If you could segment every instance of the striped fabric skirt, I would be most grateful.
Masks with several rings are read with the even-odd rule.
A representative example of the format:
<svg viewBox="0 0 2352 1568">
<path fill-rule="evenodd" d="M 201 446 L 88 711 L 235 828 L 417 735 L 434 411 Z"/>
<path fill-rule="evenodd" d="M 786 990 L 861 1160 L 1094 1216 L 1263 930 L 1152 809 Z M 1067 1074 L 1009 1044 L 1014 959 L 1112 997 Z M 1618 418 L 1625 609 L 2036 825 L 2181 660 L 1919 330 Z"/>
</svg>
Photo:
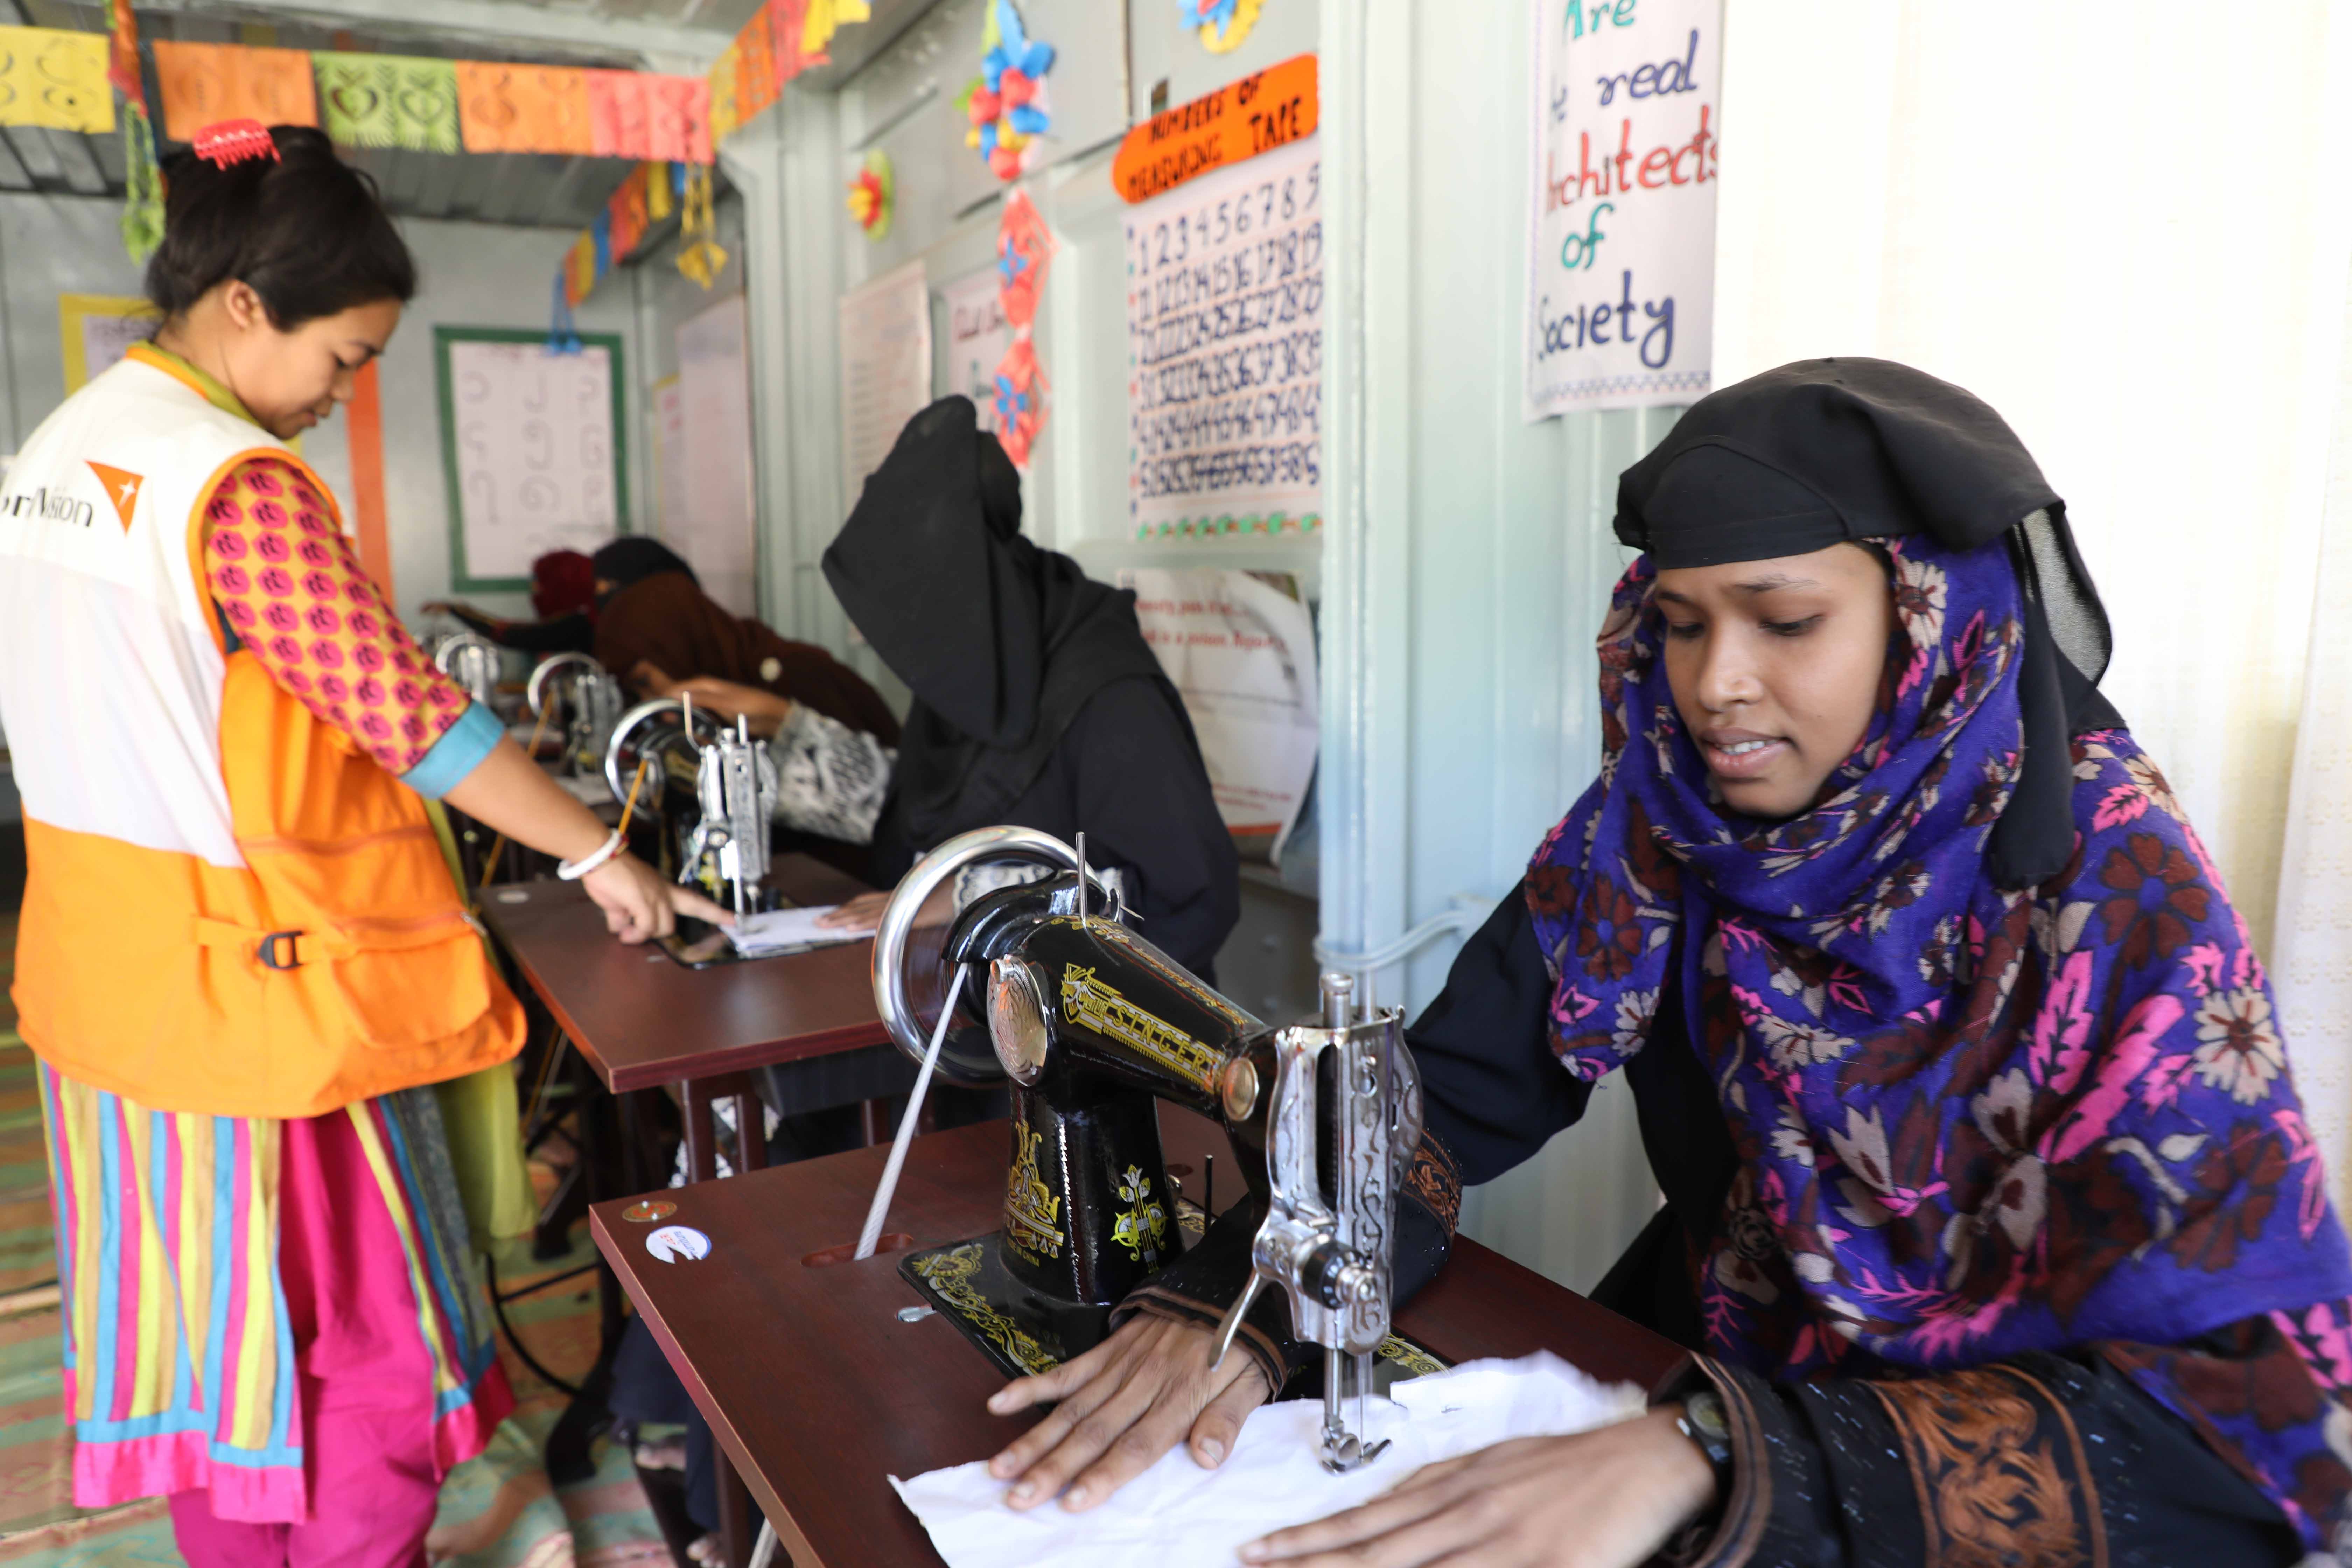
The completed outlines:
<svg viewBox="0 0 2352 1568">
<path fill-rule="evenodd" d="M 84 1509 L 205 1488 L 220 1520 L 296 1523 L 312 1516 L 304 1465 L 303 1380 L 322 1375 L 310 1352 L 323 1322 L 336 1343 L 362 1343 L 376 1368 L 413 1367 L 419 1433 L 438 1473 L 479 1452 L 511 1405 L 468 1244 L 467 1224 L 432 1089 L 408 1089 L 299 1121 L 157 1111 L 66 1078 L 44 1063 L 41 1071 L 62 1292 L 66 1406 L 75 1430 L 74 1501 Z"/>
</svg>

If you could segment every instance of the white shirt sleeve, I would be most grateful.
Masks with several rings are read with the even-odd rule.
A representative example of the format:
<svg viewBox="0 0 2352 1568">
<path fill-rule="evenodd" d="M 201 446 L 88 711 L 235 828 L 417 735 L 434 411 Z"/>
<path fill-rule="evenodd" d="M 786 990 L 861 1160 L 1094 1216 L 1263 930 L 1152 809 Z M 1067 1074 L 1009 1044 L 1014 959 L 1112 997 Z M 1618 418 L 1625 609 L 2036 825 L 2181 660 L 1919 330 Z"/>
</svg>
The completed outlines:
<svg viewBox="0 0 2352 1568">
<path fill-rule="evenodd" d="M 887 792 L 896 752 L 869 733 L 856 731 L 797 701 L 791 717 L 768 744 L 781 781 L 775 816 L 790 828 L 850 843 L 870 844 Z"/>
</svg>

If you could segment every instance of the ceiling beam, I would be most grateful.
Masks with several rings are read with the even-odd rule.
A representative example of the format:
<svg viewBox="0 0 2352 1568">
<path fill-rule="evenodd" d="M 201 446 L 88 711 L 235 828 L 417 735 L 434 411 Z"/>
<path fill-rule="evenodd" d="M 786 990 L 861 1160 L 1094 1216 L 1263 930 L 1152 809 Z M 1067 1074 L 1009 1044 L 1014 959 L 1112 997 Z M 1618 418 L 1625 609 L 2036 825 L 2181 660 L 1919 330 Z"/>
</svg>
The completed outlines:
<svg viewBox="0 0 2352 1568">
<path fill-rule="evenodd" d="M 261 12 L 392 37 L 424 34 L 444 41 L 470 40 L 497 45 L 510 52 L 553 51 L 632 55 L 658 68 L 685 72 L 706 70 L 730 42 L 730 35 L 715 29 L 676 26 L 637 18 L 593 15 L 515 0 L 142 0 L 142 9 L 190 14 Z"/>
</svg>

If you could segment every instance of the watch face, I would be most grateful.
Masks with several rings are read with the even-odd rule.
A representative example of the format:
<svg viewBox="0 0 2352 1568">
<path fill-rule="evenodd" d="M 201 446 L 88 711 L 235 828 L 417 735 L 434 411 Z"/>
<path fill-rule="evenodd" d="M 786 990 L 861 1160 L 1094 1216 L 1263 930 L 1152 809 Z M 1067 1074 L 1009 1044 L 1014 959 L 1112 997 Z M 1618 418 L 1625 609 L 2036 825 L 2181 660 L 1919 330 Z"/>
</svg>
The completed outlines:
<svg viewBox="0 0 2352 1568">
<path fill-rule="evenodd" d="M 1685 1413 L 1694 1428 L 1710 1441 L 1728 1444 L 1729 1438 L 1727 1421 L 1719 1397 L 1711 1392 L 1704 1392 L 1689 1397 L 1685 1405 Z"/>
</svg>

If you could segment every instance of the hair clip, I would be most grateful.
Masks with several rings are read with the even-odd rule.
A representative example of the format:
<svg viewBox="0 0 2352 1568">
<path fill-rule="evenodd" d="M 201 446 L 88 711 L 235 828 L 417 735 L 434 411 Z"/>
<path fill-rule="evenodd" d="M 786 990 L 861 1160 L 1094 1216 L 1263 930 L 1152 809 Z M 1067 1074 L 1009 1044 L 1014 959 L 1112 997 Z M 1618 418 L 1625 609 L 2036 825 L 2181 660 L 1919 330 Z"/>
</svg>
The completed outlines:
<svg viewBox="0 0 2352 1568">
<path fill-rule="evenodd" d="M 235 163 L 263 158 L 280 162 L 280 153 L 269 132 L 256 121 L 242 119 L 221 121 L 198 130 L 192 145 L 197 156 L 223 169 Z"/>
</svg>

